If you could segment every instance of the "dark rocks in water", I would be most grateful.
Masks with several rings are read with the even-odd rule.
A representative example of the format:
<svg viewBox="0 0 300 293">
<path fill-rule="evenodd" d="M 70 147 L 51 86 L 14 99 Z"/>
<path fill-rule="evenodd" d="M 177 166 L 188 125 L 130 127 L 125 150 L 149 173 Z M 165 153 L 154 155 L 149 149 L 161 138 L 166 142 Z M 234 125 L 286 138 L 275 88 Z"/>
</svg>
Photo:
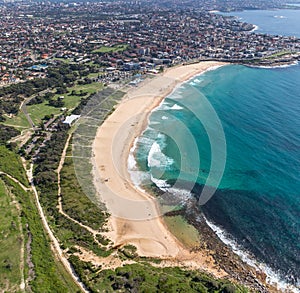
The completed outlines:
<svg viewBox="0 0 300 293">
<path fill-rule="evenodd" d="M 168 212 L 164 215 L 169 216 L 182 215 L 186 220 L 198 230 L 201 238 L 200 245 L 196 250 L 199 249 L 206 251 L 208 255 L 212 256 L 216 264 L 227 273 L 229 278 L 244 284 L 255 291 L 262 292 L 269 292 L 265 285 L 266 275 L 262 272 L 258 272 L 253 268 L 241 260 L 239 256 L 234 253 L 231 248 L 222 242 L 211 228 L 207 224 L 202 211 L 198 204 L 198 197 L 204 187 L 196 183 L 191 191 L 191 197 L 183 203 L 181 208 L 179 209 Z M 162 191 L 155 186 L 151 186 L 151 191 L 161 199 L 163 197 L 163 201 L 170 203 L 171 202 L 176 203 L 176 199 L 172 201 L 173 194 Z M 179 186 L 178 181 L 176 183 L 178 188 L 184 189 L 183 186 L 187 186 L 183 180 Z M 172 182 L 168 182 L 169 185 Z"/>
</svg>

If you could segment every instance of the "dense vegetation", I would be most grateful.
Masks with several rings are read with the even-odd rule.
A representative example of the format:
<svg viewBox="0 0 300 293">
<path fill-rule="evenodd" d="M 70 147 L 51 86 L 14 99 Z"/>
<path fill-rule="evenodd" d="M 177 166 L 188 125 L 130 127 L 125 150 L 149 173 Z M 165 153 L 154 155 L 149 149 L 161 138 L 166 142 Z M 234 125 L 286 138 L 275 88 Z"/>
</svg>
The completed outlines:
<svg viewBox="0 0 300 293">
<path fill-rule="evenodd" d="M 72 256 L 70 259 L 75 268 L 77 273 L 86 284 L 91 292 L 166 292 L 212 292 L 216 293 L 220 292 L 224 293 L 243 292 L 249 292 L 244 287 L 234 284 L 227 280 L 218 280 L 204 273 L 195 271 L 187 271 L 177 267 L 171 268 L 160 268 L 154 267 L 148 264 L 136 264 L 128 265 L 112 270 L 101 270 L 90 263 L 80 261 L 78 257 Z"/>
<path fill-rule="evenodd" d="M 13 137 L 14 137 L 20 134 L 20 131 L 13 127 L 8 126 L 0 124 L 0 145 L 5 145 L 7 141 Z"/>
<path fill-rule="evenodd" d="M 40 201 L 47 215 L 51 225 L 59 239 L 63 248 L 67 248 L 71 249 L 76 245 L 80 246 L 92 251 L 99 256 L 106 256 L 111 253 L 108 249 L 100 247 L 90 232 L 75 222 L 70 220 L 59 212 L 57 208 L 58 199 L 57 170 L 63 149 L 67 139 L 68 130 L 68 126 L 60 123 L 58 129 L 40 150 L 38 157 L 36 159 L 36 167 L 34 170 L 34 181 L 39 191 Z M 96 208 L 89 200 L 81 190 L 76 178 L 73 167 L 69 165 L 65 168 L 63 178 L 63 191 L 69 192 L 73 190 L 72 194 L 67 195 L 63 199 L 68 199 L 68 204 L 70 207 L 65 204 L 63 208 L 69 211 L 74 208 L 75 212 L 71 212 L 71 216 L 74 216 L 74 213 L 79 212 L 82 219 L 75 215 L 75 219 L 77 219 L 84 223 L 90 223 L 95 220 L 95 224 L 98 228 L 105 219 L 105 215 L 98 209 L 98 218 L 96 221 Z M 85 210 L 81 211 L 80 208 L 88 208 L 92 215 L 85 214 Z M 78 189 L 74 191 L 74 185 L 75 183 Z M 64 180 L 71 180 L 71 185 Z M 69 196 L 73 196 L 72 200 Z"/>
<path fill-rule="evenodd" d="M 69 127 L 65 124 L 59 122 L 57 129 L 57 131 L 52 134 L 51 139 L 46 142 L 44 147 L 41 147 L 38 155 L 35 161 L 36 168 L 34 170 L 34 179 L 39 188 L 46 192 L 48 190 L 57 189 L 57 175 L 55 171 L 57 169 L 60 159 L 60 157 L 67 139 L 67 132 Z M 49 201 L 54 200 L 49 198 L 44 202 L 42 196 L 42 201 L 45 205 Z"/>
<path fill-rule="evenodd" d="M 35 164 L 34 173 L 34 181 L 39 193 L 39 198 L 50 225 L 59 241 L 62 249 L 66 249 L 70 261 L 75 271 L 91 292 L 230 292 L 247 292 L 244 288 L 233 284 L 226 280 L 217 280 L 203 273 L 192 271 L 186 271 L 179 268 L 156 268 L 147 263 L 150 259 L 139 257 L 136 253 L 136 248 L 129 245 L 120 249 L 112 248 L 109 241 L 100 234 L 107 217 L 106 212 L 93 203 L 86 195 L 77 179 L 70 145 L 61 172 L 61 197 L 63 210 L 71 219 L 59 212 L 57 207 L 58 201 L 58 189 L 57 170 L 66 141 L 69 134 L 69 127 L 59 121 L 57 126 L 47 141 L 43 142 L 42 135 L 37 144 L 39 149 L 38 154 L 33 159 Z M 16 183 L 3 175 L 0 178 L 0 192 L 9 192 L 15 195 L 21 206 L 20 216 L 22 221 L 22 228 L 26 243 L 27 253 L 25 276 L 29 282 L 30 289 L 34 292 L 78 292 L 79 290 L 61 264 L 52 253 L 48 236 L 44 231 L 32 193 L 24 190 Z M 78 106 L 74 109 L 72 113 L 87 115 L 97 120 L 92 131 L 90 125 L 82 123 L 77 130 L 77 145 L 74 150 L 78 152 L 82 142 L 88 139 L 85 135 L 88 128 L 90 137 L 94 137 L 97 128 L 112 110 L 114 106 L 124 93 L 107 88 L 92 98 L 92 94 L 81 100 Z M 0 170 L 11 175 L 28 187 L 26 176 L 19 157 L 4 146 L 8 139 L 20 133 L 14 129 L 0 124 Z M 55 83 L 57 93 L 64 93 L 68 87 L 72 85 L 78 74 L 82 77 L 88 72 L 80 65 L 64 65 L 56 70 L 50 69 L 48 81 Z M 111 270 L 83 261 L 73 253 L 79 253 L 80 247 L 100 257 L 106 257 L 114 251 L 122 259 L 129 259 L 138 263 Z M 43 103 L 46 99 L 50 104 L 55 102 L 53 93 L 47 92 L 33 97 L 32 104 Z M 17 262 L 6 258 L 2 269 L 7 273 Z M 83 164 L 87 170 L 91 170 L 90 155 L 87 151 Z M 83 91 L 79 92 L 73 91 L 70 95 L 87 96 Z M 78 222 L 90 227 L 99 233 L 92 233 Z M 90 177 L 86 182 L 92 185 Z M 152 262 L 159 263 L 157 259 Z"/>
<path fill-rule="evenodd" d="M 45 99 L 50 97 L 49 96 L 40 94 L 41 92 L 52 89 L 55 89 L 57 94 L 62 94 L 67 92 L 67 87 L 73 86 L 75 82 L 78 78 L 86 77 L 90 73 L 97 72 L 97 70 L 92 66 L 80 64 L 66 64 L 64 63 L 59 66 L 55 68 L 49 68 L 47 72 L 47 78 L 38 78 L 33 80 L 29 80 L 23 83 L 14 84 L 8 85 L 10 86 L 0 88 L 0 94 L 1 98 L 0 103 L 0 122 L 5 120 L 4 114 L 11 114 L 15 115 L 18 113 L 20 104 L 24 99 L 34 95 L 40 95 L 35 101 L 39 103 Z"/>
</svg>

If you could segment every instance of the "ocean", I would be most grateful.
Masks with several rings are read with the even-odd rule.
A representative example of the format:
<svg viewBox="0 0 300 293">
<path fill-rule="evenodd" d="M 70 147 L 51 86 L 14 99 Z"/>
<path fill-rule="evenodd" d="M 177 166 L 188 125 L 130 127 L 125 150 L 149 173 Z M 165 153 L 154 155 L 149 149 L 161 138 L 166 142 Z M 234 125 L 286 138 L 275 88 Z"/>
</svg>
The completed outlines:
<svg viewBox="0 0 300 293">
<path fill-rule="evenodd" d="M 300 64 L 279 68 L 252 68 L 240 65 L 230 65 L 206 72 L 193 78 L 175 89 L 150 115 L 148 126 L 135 143 L 134 154 L 139 171 L 132 173 L 134 182 L 141 187 L 154 184 L 163 191 L 171 192 L 175 198 L 170 205 L 176 206 L 181 205 L 192 196 L 198 199 L 200 213 L 204 214 L 209 224 L 223 241 L 230 244 L 236 252 L 249 262 L 259 266 L 266 271 L 270 280 L 278 282 L 283 289 L 287 283 L 299 288 L 300 280 L 300 117 Z M 300 11 L 288 10 L 248 11 L 231 13 L 243 20 L 259 26 L 259 32 L 277 34 L 300 36 L 300 24 L 299 20 Z"/>
<path fill-rule="evenodd" d="M 240 20 L 246 22 L 251 23 L 257 26 L 257 33 L 264 33 L 276 35 L 280 35 L 295 36 L 300 37 L 299 22 L 299 18 L 300 10 L 287 9 L 285 10 L 251 10 L 239 12 L 223 13 L 221 15 L 231 16 L 235 16 Z"/>
</svg>

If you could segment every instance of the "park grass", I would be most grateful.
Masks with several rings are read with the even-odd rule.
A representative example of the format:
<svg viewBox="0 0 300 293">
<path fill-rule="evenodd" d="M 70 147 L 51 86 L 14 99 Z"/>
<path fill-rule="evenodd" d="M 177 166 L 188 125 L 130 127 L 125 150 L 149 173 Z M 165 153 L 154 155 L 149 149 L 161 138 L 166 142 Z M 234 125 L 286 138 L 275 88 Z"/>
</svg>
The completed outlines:
<svg viewBox="0 0 300 293">
<path fill-rule="evenodd" d="M 97 73 L 90 73 L 88 76 L 88 78 L 97 78 L 100 74 L 100 76 L 104 73 L 100 72 L 95 72 Z"/>
<path fill-rule="evenodd" d="M 71 58 L 65 59 L 67 58 L 56 58 L 58 57 L 54 58 L 54 60 L 60 61 L 66 64 L 74 63 L 72 59 Z"/>
<path fill-rule="evenodd" d="M 7 117 L 5 123 L 2 124 L 12 126 L 16 127 L 29 128 L 30 126 L 30 125 L 24 113 L 23 112 L 19 112 L 16 116 L 10 117 L 12 118 Z"/>
<path fill-rule="evenodd" d="M 27 106 L 27 110 L 32 120 L 35 125 L 39 125 L 44 117 L 47 115 L 51 115 L 52 114 L 55 116 L 61 113 L 61 109 L 50 106 L 49 106 L 47 101 L 44 102 L 40 104 L 36 104 Z"/>
<path fill-rule="evenodd" d="M 82 85 L 76 85 L 72 87 L 68 88 L 68 93 L 64 94 L 58 94 L 54 96 L 54 100 L 62 96 L 64 97 L 63 102 L 64 100 L 64 106 L 62 106 L 68 110 L 73 110 L 80 102 L 81 98 L 86 98 L 88 94 L 91 94 L 99 91 L 103 88 L 103 84 L 98 82 L 94 82 L 94 83 Z M 61 112 L 61 108 L 56 108 L 48 105 L 48 101 L 42 102 L 44 103 L 33 105 L 27 106 L 28 114 L 29 112 L 31 118 L 36 125 L 40 124 L 45 115 L 59 115 Z M 75 95 L 69 95 L 74 89 L 78 93 L 81 91 L 87 94 L 83 96 Z"/>
<path fill-rule="evenodd" d="M 76 84 L 75 86 L 68 88 L 68 93 L 64 94 L 58 94 L 54 96 L 54 100 L 60 97 L 60 96 L 64 96 L 64 106 L 67 110 L 71 110 L 75 108 L 80 102 L 82 98 L 86 98 L 90 94 L 95 93 L 103 89 L 103 84 L 98 82 L 92 82 L 94 83 L 81 85 Z M 42 121 L 43 118 L 47 115 L 52 115 L 56 116 L 62 113 L 61 108 L 56 108 L 52 106 L 48 105 L 48 101 L 44 101 L 44 102 L 40 104 L 28 105 L 27 110 L 31 118 L 35 125 L 39 125 Z M 18 115 L 11 118 L 7 118 L 6 124 L 11 125 L 17 127 L 30 127 L 30 126 L 23 112 L 19 112 Z M 86 94 L 84 96 L 74 95 L 69 94 L 74 90 L 79 94 L 81 90 Z"/>
<path fill-rule="evenodd" d="M 98 82 L 93 82 L 89 84 L 85 84 L 81 85 L 77 84 L 75 86 L 68 88 L 68 91 L 71 92 L 73 90 L 77 91 L 78 93 L 81 89 L 84 93 L 85 92 L 90 94 L 98 91 L 102 89 L 103 89 L 103 84 Z"/>
<path fill-rule="evenodd" d="M 92 82 L 94 83 L 81 85 L 76 84 L 75 86 L 68 88 L 68 93 L 64 94 L 56 94 L 53 99 L 56 99 L 62 96 L 64 97 L 63 99 L 64 103 L 64 107 L 70 110 L 74 109 L 80 102 L 82 98 L 86 98 L 90 94 L 95 93 L 103 89 L 103 84 L 98 82 Z M 34 105 L 28 106 L 28 111 L 30 114 L 33 121 L 39 119 L 39 121 L 46 115 L 54 114 L 55 115 L 59 114 L 62 110 L 60 108 L 56 108 L 48 105 L 48 102 L 43 102 L 45 103 Z M 86 95 L 82 96 L 76 95 L 71 95 L 71 92 L 74 90 L 79 94 L 81 90 Z"/>
<path fill-rule="evenodd" d="M 3 182 L 0 178 L 0 241 L 1 245 L 0 252 L 0 287 L 7 292 L 15 292 L 19 291 L 20 287 L 19 287 L 22 280 L 20 264 L 21 260 L 22 235 L 20 235 L 19 222 L 19 212 L 10 195 Z"/>
<path fill-rule="evenodd" d="M 92 51 L 92 53 L 106 53 L 121 52 L 127 49 L 128 45 L 124 45 L 126 44 L 122 45 L 118 45 L 111 47 L 107 46 L 103 46 L 99 48 Z"/>
<path fill-rule="evenodd" d="M 290 54 L 292 53 L 289 51 L 279 51 L 281 52 L 277 52 L 269 56 L 265 57 L 265 59 L 272 59 L 285 56 L 285 55 Z"/>
<path fill-rule="evenodd" d="M 0 171 L 4 172 L 12 176 L 21 182 L 23 185 L 28 186 L 28 182 L 25 171 L 23 168 L 20 157 L 15 153 L 13 151 L 9 150 L 4 146 L 0 146 Z"/>
<path fill-rule="evenodd" d="M 50 106 L 49 106 L 47 101 L 42 102 L 44 103 L 32 105 L 27 106 L 27 111 L 35 125 L 39 125 L 44 117 L 46 116 L 44 115 L 57 115 L 61 113 L 61 109 Z M 5 124 L 17 127 L 25 127 L 30 128 L 30 126 L 23 112 L 20 111 L 17 115 L 11 118 L 7 118 L 6 122 Z"/>
</svg>

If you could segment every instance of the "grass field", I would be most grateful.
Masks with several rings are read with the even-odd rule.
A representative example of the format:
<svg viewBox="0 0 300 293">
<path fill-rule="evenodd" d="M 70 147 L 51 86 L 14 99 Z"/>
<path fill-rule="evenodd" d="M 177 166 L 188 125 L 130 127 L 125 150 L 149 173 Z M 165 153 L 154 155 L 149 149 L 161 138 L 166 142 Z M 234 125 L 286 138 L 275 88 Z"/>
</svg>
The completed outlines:
<svg viewBox="0 0 300 293">
<path fill-rule="evenodd" d="M 37 208 L 36 209 L 33 193 L 24 191 L 18 184 L 7 178 L 3 177 L 6 185 L 11 191 L 19 202 L 22 210 L 22 219 L 23 233 L 30 234 L 32 240 L 30 244 L 30 259 L 34 266 L 33 278 L 29 284 L 33 292 L 59 292 L 63 293 L 68 292 L 79 292 L 80 290 L 73 281 L 71 277 L 60 262 L 53 253 L 50 247 L 50 241 L 43 227 Z M 6 250 L 4 255 L 10 255 Z M 25 278 L 28 276 L 25 273 Z"/>
<path fill-rule="evenodd" d="M 48 105 L 48 102 L 42 102 L 44 103 L 33 105 L 27 106 L 27 110 L 31 118 L 35 125 L 39 125 L 41 122 L 44 116 L 53 114 L 55 116 L 62 112 L 60 108 L 56 108 Z"/>
<path fill-rule="evenodd" d="M 104 74 L 101 72 L 98 72 L 94 73 L 90 73 L 88 76 L 88 78 L 97 78 L 98 76 Z"/>
<path fill-rule="evenodd" d="M 21 161 L 18 155 L 13 152 L 9 150 L 4 146 L 0 146 L 0 171 L 7 173 L 15 178 L 20 181 L 23 185 L 28 186 L 28 181 L 26 177 L 25 171 L 22 166 Z"/>
<path fill-rule="evenodd" d="M 281 57 L 285 55 L 292 53 L 288 51 L 281 51 L 279 52 L 278 52 L 266 57 L 265 59 L 271 59 Z"/>
<path fill-rule="evenodd" d="M 68 88 L 69 93 L 70 92 L 73 90 L 74 90 L 78 92 L 81 90 L 90 94 L 91 93 L 101 90 L 103 88 L 103 84 L 102 84 L 98 82 L 94 82 L 90 84 L 80 85 L 75 85 L 74 87 Z"/>
<path fill-rule="evenodd" d="M 21 274 L 22 274 L 20 266 L 21 260 L 21 248 L 23 244 L 22 237 L 20 230 L 20 211 L 18 211 L 16 204 L 13 203 L 13 199 L 10 195 L 3 182 L 0 178 L 0 288 L 6 292 L 17 292 L 20 290 L 20 286 L 22 279 Z"/>
<path fill-rule="evenodd" d="M 23 127 L 27 128 L 31 126 L 30 125 L 27 120 L 26 117 L 23 112 L 19 112 L 18 115 L 11 118 L 6 118 L 5 124 L 17 127 Z"/>
<path fill-rule="evenodd" d="M 68 88 L 68 93 L 64 94 L 58 94 L 53 97 L 56 99 L 61 96 L 64 96 L 64 107 L 71 110 L 77 106 L 82 98 L 86 98 L 89 94 L 100 91 L 103 87 L 103 84 L 98 82 L 94 82 L 90 84 L 80 85 L 76 85 L 72 87 Z M 47 115 L 58 115 L 62 112 L 60 108 L 56 108 L 48 105 L 48 101 L 44 101 L 43 103 L 39 104 L 31 105 L 27 106 L 27 110 L 31 118 L 35 125 L 39 125 L 44 117 Z M 7 118 L 6 124 L 11 125 L 18 127 L 18 126 L 23 127 L 30 127 L 30 126 L 23 112 L 19 112 L 15 117 L 11 118 Z M 86 94 L 85 96 L 73 95 L 69 94 L 74 90 L 79 94 L 81 90 Z"/>
<path fill-rule="evenodd" d="M 30 283 L 33 292 L 79 292 L 78 288 L 73 281 L 71 277 L 60 262 L 56 258 L 51 250 L 48 237 L 43 228 L 41 220 L 36 206 L 34 197 L 32 193 L 28 191 L 24 191 L 21 187 L 3 174 L 0 179 L 0 289 L 8 288 L 2 292 L 22 292 L 13 288 L 20 284 L 20 258 L 21 236 L 25 234 L 25 240 L 28 239 L 28 233 L 30 233 L 32 240 L 30 247 L 31 260 L 34 266 L 34 275 Z M 0 146 L 0 171 L 7 173 L 14 177 L 25 185 L 29 186 L 19 156 L 3 146 Z M 20 232 L 20 224 L 18 227 L 18 218 L 21 214 L 21 224 L 23 233 Z M 17 208 L 17 205 L 13 203 L 13 196 L 20 206 L 20 212 Z M 25 265 L 25 279 L 27 278 L 28 270 Z"/>
<path fill-rule="evenodd" d="M 67 64 L 73 63 L 73 60 L 71 58 L 65 59 L 67 58 L 54 58 L 54 60 L 60 61 Z"/>
<path fill-rule="evenodd" d="M 106 53 L 121 52 L 127 49 L 128 45 L 119 45 L 117 46 L 110 47 L 108 46 L 103 46 L 99 48 L 92 51 L 92 53 Z"/>
<path fill-rule="evenodd" d="M 66 157 L 64 165 L 61 172 L 62 201 L 64 211 L 70 216 L 75 219 L 93 228 L 93 229 L 100 230 L 106 221 L 106 214 L 89 199 L 83 191 L 77 179 L 75 171 L 72 157 Z M 70 145 L 67 155 L 72 156 L 71 147 Z M 90 171 L 92 171 L 92 164 L 90 167 Z"/>
</svg>

